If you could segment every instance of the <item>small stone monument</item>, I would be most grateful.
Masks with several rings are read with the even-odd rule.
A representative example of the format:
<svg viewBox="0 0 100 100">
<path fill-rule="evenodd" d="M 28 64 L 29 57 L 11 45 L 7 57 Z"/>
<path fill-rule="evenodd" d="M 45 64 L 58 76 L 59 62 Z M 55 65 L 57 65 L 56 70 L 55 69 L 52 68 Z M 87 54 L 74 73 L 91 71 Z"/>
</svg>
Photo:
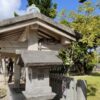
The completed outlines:
<svg viewBox="0 0 100 100">
<path fill-rule="evenodd" d="M 26 71 L 26 82 L 25 91 L 23 92 L 27 100 L 52 100 L 55 96 L 56 94 L 52 92 L 52 89 L 49 82 L 49 71 L 51 67 L 53 67 L 58 64 L 58 65 L 63 63 L 62 62 L 56 55 L 57 55 L 57 52 L 52 52 L 54 51 L 49 52 L 41 51 L 26 51 L 22 53 L 21 56 L 25 65 Z"/>
<path fill-rule="evenodd" d="M 26 14 L 35 13 L 40 13 L 40 9 L 38 7 L 37 8 L 35 4 L 32 4 L 32 5 L 28 7 L 26 12 L 28 13 Z"/>
</svg>

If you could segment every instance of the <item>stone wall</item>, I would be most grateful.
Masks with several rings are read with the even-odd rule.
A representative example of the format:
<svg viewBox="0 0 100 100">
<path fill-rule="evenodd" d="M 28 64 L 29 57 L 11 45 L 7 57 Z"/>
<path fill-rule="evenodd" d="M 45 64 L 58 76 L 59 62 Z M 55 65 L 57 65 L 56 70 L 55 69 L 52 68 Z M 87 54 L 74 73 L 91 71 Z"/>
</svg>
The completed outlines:
<svg viewBox="0 0 100 100">
<path fill-rule="evenodd" d="M 64 46 L 59 43 L 60 44 L 42 44 L 41 46 L 41 50 L 44 51 L 50 51 L 52 50 L 57 51 L 61 49 L 59 48 L 64 48 Z"/>
<path fill-rule="evenodd" d="M 83 80 L 74 80 L 73 78 L 65 77 L 61 74 L 55 74 L 51 73 L 50 76 L 50 86 L 52 87 L 52 91 L 56 93 L 57 94 L 55 98 L 53 99 L 56 100 L 86 100 L 86 82 Z"/>
</svg>

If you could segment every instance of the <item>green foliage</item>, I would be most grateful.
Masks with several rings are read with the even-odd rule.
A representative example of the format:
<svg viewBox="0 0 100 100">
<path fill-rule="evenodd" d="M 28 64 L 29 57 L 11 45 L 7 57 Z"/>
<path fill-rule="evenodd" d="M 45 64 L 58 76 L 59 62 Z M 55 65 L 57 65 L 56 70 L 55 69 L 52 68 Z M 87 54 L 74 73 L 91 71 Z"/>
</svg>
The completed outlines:
<svg viewBox="0 0 100 100">
<path fill-rule="evenodd" d="M 98 57 L 98 62 L 100 65 L 100 57 Z"/>
<path fill-rule="evenodd" d="M 69 22 L 65 20 L 61 20 L 60 23 L 61 24 L 66 25 L 64 26 L 69 26 L 70 28 L 70 23 Z"/>
<path fill-rule="evenodd" d="M 96 54 L 94 50 L 94 52 L 87 52 L 87 49 L 85 44 L 82 44 L 82 42 L 78 42 L 74 43 L 71 43 L 71 45 L 65 49 L 60 50 L 59 52 L 59 56 L 62 60 L 65 66 L 68 65 L 66 66 L 72 67 L 73 64 L 76 68 L 79 74 L 88 73 L 91 71 L 92 71 L 92 70 L 94 66 L 97 62 Z"/>
<path fill-rule="evenodd" d="M 93 73 L 89 75 L 86 75 L 82 76 L 84 75 L 80 76 L 75 76 L 74 78 L 78 80 L 81 79 L 82 80 L 86 80 L 87 84 L 87 100 L 99 100 L 100 98 L 100 73 L 99 72 L 97 73 Z"/>
<path fill-rule="evenodd" d="M 87 55 L 85 55 L 86 63 L 87 64 L 83 67 L 85 67 L 85 71 L 86 73 L 90 73 L 93 69 L 94 67 L 97 63 L 97 61 L 96 52 L 94 51 L 95 52 L 87 53 Z"/>
<path fill-rule="evenodd" d="M 59 53 L 58 57 L 62 60 L 64 65 L 66 67 L 65 70 L 67 67 L 66 73 L 68 77 L 69 75 L 70 67 L 71 67 L 73 63 L 72 56 L 72 49 L 69 47 L 65 49 L 61 49 L 59 52 Z"/>
<path fill-rule="evenodd" d="M 98 15 L 94 15 L 96 10 L 98 9 L 98 6 L 96 5 L 92 5 L 94 4 L 90 2 L 87 2 L 83 3 L 83 4 L 79 6 L 79 8 L 77 12 L 72 11 L 69 15 L 69 18 L 65 17 L 65 18 L 63 17 L 68 15 L 66 15 L 66 11 L 64 10 L 62 10 L 62 12 L 60 14 L 60 15 L 62 19 L 60 22 L 60 23 L 65 25 L 68 26 L 69 26 L 78 32 L 82 34 L 83 37 L 80 41 L 85 44 L 87 44 L 88 49 L 89 48 L 96 47 L 99 45 L 100 45 L 100 38 L 99 40 L 100 36 L 100 16 Z M 70 19 L 70 23 L 69 21 Z"/>
<path fill-rule="evenodd" d="M 55 18 L 56 16 L 57 10 L 56 12 L 57 6 L 57 4 L 53 4 L 52 1 L 53 0 L 28 0 L 28 2 L 29 6 L 33 4 L 34 4 L 40 9 L 41 13 L 42 13 L 47 16 L 51 18 Z"/>
<path fill-rule="evenodd" d="M 71 51 L 70 47 L 69 47 L 65 49 L 61 49 L 59 52 L 59 58 L 62 59 L 63 62 L 65 66 L 66 66 L 66 65 L 70 67 L 71 66 L 73 62 L 72 61 L 72 56 L 71 58 L 72 54 L 72 49 Z"/>
<path fill-rule="evenodd" d="M 82 37 L 78 42 L 74 43 L 72 43 L 70 48 L 72 52 L 71 56 L 70 56 L 73 62 L 75 67 L 77 67 L 78 71 L 81 73 L 86 73 L 90 71 L 92 71 L 92 70 L 94 66 L 97 62 L 97 58 L 95 52 L 95 47 L 100 46 L 100 16 L 98 15 L 93 15 L 95 11 L 97 8 L 97 6 L 93 5 L 94 4 L 90 2 L 86 2 L 84 3 L 80 6 L 79 7 L 78 12 L 76 12 L 72 11 L 69 16 L 69 17 L 71 21 L 71 22 L 66 21 L 66 19 L 61 20 L 60 24 L 61 23 L 67 26 L 68 26 L 68 23 L 70 27 L 74 29 L 78 32 L 81 33 Z M 94 48 L 94 51 L 90 52 L 87 51 L 89 50 L 93 50 Z"/>
<path fill-rule="evenodd" d="M 80 41 L 88 45 L 86 46 L 88 47 L 92 47 L 100 45 L 100 38 L 99 40 L 100 36 L 100 16 L 98 15 L 99 16 L 95 15 L 95 16 L 93 15 L 96 9 L 96 6 L 93 6 L 91 2 L 85 2 L 81 7 L 80 5 L 78 12 L 79 10 L 79 13 L 73 12 L 72 12 L 70 17 L 71 17 L 73 21 L 72 20 L 71 27 L 73 28 L 79 32 L 83 35 L 83 37 Z"/>
<path fill-rule="evenodd" d="M 67 59 L 66 55 L 66 51 L 63 49 L 59 51 L 59 55 L 58 56 L 61 60 L 62 58 L 63 63 L 66 64 L 66 59 Z"/>
<path fill-rule="evenodd" d="M 79 0 L 80 3 L 83 3 L 87 0 Z"/>
<path fill-rule="evenodd" d="M 15 17 L 19 16 L 15 11 L 14 14 Z"/>
</svg>

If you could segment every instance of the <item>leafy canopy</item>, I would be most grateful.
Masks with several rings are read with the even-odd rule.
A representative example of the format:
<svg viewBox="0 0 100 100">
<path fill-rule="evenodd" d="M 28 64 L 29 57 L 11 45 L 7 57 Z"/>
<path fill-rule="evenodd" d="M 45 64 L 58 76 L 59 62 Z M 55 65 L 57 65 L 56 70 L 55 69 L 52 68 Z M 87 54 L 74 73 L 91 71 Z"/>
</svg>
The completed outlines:
<svg viewBox="0 0 100 100">
<path fill-rule="evenodd" d="M 52 0 L 27 0 L 28 2 L 29 7 L 30 5 L 34 4 L 40 9 L 41 13 L 42 13 L 47 16 L 51 18 L 55 18 L 57 13 L 56 8 L 57 10 L 57 4 L 53 3 L 52 4 Z"/>
<path fill-rule="evenodd" d="M 91 2 L 88 1 L 80 5 L 77 12 L 71 11 L 72 12 L 68 15 L 65 15 L 66 13 L 65 9 L 64 11 L 63 9 L 61 13 L 60 13 L 62 18 L 61 19 L 60 23 L 65 25 L 68 26 L 69 26 L 78 32 L 81 33 L 82 37 L 83 36 L 81 40 L 80 38 L 80 42 L 81 42 L 87 45 L 87 47 L 93 48 L 94 47 L 98 47 L 96 46 L 100 45 L 100 38 L 99 40 L 100 36 L 100 15 L 95 15 L 96 10 L 98 10 L 99 9 L 100 11 L 99 6 L 97 5 L 95 5 Z M 64 17 L 65 16 L 67 17 Z"/>
<path fill-rule="evenodd" d="M 91 2 L 86 2 L 81 6 L 79 7 L 78 12 L 79 13 L 73 12 L 72 11 L 70 16 L 72 19 L 72 23 L 70 24 L 72 28 L 73 28 L 82 34 L 83 37 L 80 41 L 86 44 L 87 44 L 88 47 L 94 47 L 100 45 L 100 38 L 99 40 L 100 36 L 100 16 L 98 15 L 94 15 L 96 8 L 96 6 L 93 6 Z"/>
<path fill-rule="evenodd" d="M 78 70 L 81 73 L 85 73 L 90 70 L 92 70 L 93 66 L 97 63 L 96 57 L 95 48 L 96 47 L 100 46 L 100 17 L 99 15 L 95 15 L 95 11 L 99 8 L 91 2 L 89 2 L 87 1 L 80 5 L 77 12 L 72 11 L 69 16 L 70 17 L 65 17 L 64 10 L 62 10 L 62 17 L 60 23 L 66 25 L 64 26 L 69 26 L 82 35 L 82 38 L 78 41 L 76 43 L 72 43 L 70 48 L 72 52 L 70 57 L 68 58 L 71 59 L 74 65 Z M 64 58 L 64 62 L 67 61 L 68 61 L 66 57 L 66 61 Z M 67 53 L 67 50 L 64 51 Z M 60 51 L 61 53 L 63 52 L 61 51 Z M 68 49 L 67 47 L 66 49 Z M 63 58 L 62 59 L 63 61 Z"/>
</svg>

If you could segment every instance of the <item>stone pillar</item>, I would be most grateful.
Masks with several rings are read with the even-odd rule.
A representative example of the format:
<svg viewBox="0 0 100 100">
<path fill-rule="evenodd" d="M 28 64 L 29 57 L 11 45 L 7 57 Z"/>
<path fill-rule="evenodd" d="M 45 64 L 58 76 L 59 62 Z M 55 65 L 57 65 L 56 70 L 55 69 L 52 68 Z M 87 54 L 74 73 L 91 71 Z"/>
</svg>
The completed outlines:
<svg viewBox="0 0 100 100">
<path fill-rule="evenodd" d="M 3 57 L 2 62 L 3 72 L 5 75 L 6 71 L 6 68 L 5 59 Z"/>
<path fill-rule="evenodd" d="M 52 93 L 52 90 L 50 86 L 49 85 L 49 69 L 45 68 L 30 67 L 26 67 L 26 87 L 25 92 L 23 92 L 28 100 L 50 100 L 54 98 L 55 94 L 56 93 Z"/>
<path fill-rule="evenodd" d="M 3 57 L 2 62 L 2 64 L 4 77 L 5 85 L 6 83 L 6 68 L 5 59 Z"/>
<path fill-rule="evenodd" d="M 38 50 L 38 38 L 37 31 L 32 32 L 32 30 L 31 30 L 28 35 L 28 50 Z"/>
<path fill-rule="evenodd" d="M 20 89 L 20 79 L 21 71 L 21 67 L 20 66 L 16 64 L 14 70 L 14 84 L 16 89 Z"/>
<path fill-rule="evenodd" d="M 62 99 L 60 100 L 77 100 L 77 94 L 76 87 L 77 81 L 73 80 L 70 80 L 70 78 L 66 80 L 65 81 L 65 88 L 63 92 Z"/>
<path fill-rule="evenodd" d="M 87 91 L 86 81 L 82 80 L 78 80 L 77 83 L 77 100 L 87 100 L 87 92 L 86 89 Z"/>
</svg>

